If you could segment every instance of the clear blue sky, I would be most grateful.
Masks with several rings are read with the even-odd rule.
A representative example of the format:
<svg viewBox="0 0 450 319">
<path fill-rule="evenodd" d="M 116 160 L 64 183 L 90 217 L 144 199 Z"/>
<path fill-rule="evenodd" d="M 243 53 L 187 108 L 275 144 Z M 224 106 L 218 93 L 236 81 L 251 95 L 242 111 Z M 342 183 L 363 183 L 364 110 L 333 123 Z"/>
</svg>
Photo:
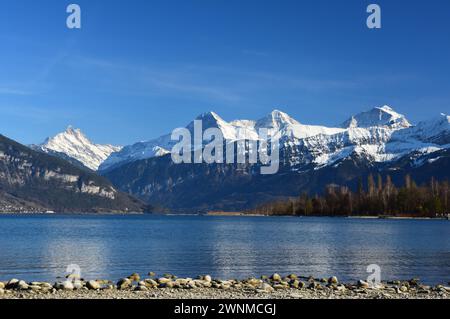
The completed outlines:
<svg viewBox="0 0 450 319">
<path fill-rule="evenodd" d="M 104 143 L 127 144 L 156 137 L 188 122 L 202 112 L 213 110 L 227 120 L 238 118 L 260 118 L 276 107 L 285 111 L 303 123 L 331 125 L 342 122 L 350 115 L 374 106 L 389 104 L 415 122 L 450 110 L 450 0 L 413 1 L 365 0 L 292 0 L 150 0 L 110 1 L 98 0 L 1 0 L 0 6 L 0 133 L 24 143 L 36 143 L 72 124 L 86 132 L 95 142 Z M 366 26 L 366 6 L 371 3 L 379 3 L 382 9 L 382 30 L 369 30 Z M 77 2 L 82 8 L 82 30 L 66 29 L 66 5 Z"/>
</svg>

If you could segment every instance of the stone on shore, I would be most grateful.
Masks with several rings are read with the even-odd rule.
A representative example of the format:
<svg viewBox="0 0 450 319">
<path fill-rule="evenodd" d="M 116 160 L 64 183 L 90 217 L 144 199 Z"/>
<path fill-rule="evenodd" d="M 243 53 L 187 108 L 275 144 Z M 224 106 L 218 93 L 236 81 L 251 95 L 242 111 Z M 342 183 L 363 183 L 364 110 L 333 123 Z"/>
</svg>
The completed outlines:
<svg viewBox="0 0 450 319">
<path fill-rule="evenodd" d="M 253 286 L 259 286 L 262 282 L 262 280 L 261 279 L 251 278 L 245 281 L 245 282 L 250 285 Z"/>
<path fill-rule="evenodd" d="M 135 288 L 133 289 L 136 291 L 148 291 L 149 289 L 145 286 L 140 285 Z"/>
<path fill-rule="evenodd" d="M 167 283 L 172 281 L 172 279 L 164 277 L 162 277 L 157 280 L 159 284 L 167 284 Z"/>
<path fill-rule="evenodd" d="M 132 281 L 139 282 L 140 280 L 141 279 L 139 274 L 138 273 L 134 273 L 132 274 L 127 278 L 130 279 Z"/>
<path fill-rule="evenodd" d="M 274 291 L 275 289 L 270 285 L 266 283 L 263 283 L 255 290 L 259 293 L 270 293 Z"/>
<path fill-rule="evenodd" d="M 9 280 L 6 285 L 5 288 L 8 289 L 15 289 L 20 280 L 18 279 L 12 278 L 14 279 Z"/>
<path fill-rule="evenodd" d="M 95 280 L 91 280 L 86 283 L 86 287 L 89 289 L 96 290 L 101 289 L 101 285 Z"/>
<path fill-rule="evenodd" d="M 20 280 L 17 284 L 16 288 L 20 290 L 27 290 L 29 289 L 29 285 L 25 282 L 26 281 Z"/>
<path fill-rule="evenodd" d="M 128 289 L 131 288 L 132 284 L 132 281 L 128 278 L 121 278 L 117 283 L 117 288 L 120 290 Z"/>
<path fill-rule="evenodd" d="M 369 283 L 365 281 L 361 280 L 359 280 L 357 284 L 358 287 L 361 288 L 369 288 Z"/>
<path fill-rule="evenodd" d="M 288 287 L 282 284 L 276 284 L 272 287 L 276 290 L 279 290 L 288 288 Z"/>
<path fill-rule="evenodd" d="M 282 279 L 280 275 L 276 273 L 272 275 L 271 278 L 273 281 L 281 281 Z"/>
<path fill-rule="evenodd" d="M 28 289 L 32 290 L 33 291 L 41 291 L 42 289 L 43 288 L 39 285 L 29 285 Z"/>
<path fill-rule="evenodd" d="M 296 280 L 292 280 L 290 284 L 292 288 L 298 289 L 300 284 L 300 281 Z"/>
<path fill-rule="evenodd" d="M 175 287 L 176 286 L 176 282 L 172 281 L 170 281 L 164 284 L 165 288 L 167 288 L 171 289 Z"/>
<path fill-rule="evenodd" d="M 231 288 L 231 285 L 226 283 L 222 283 L 220 286 L 220 289 L 227 290 Z"/>
<path fill-rule="evenodd" d="M 36 287 L 36 286 L 41 288 L 41 290 L 49 290 L 53 288 L 53 285 L 49 284 L 51 283 L 43 282 L 31 282 L 30 284 L 30 288 L 32 287 Z"/>
<path fill-rule="evenodd" d="M 192 280 L 188 282 L 186 286 L 186 288 L 193 289 L 197 288 L 197 287 L 194 281 L 192 281 Z"/>
<path fill-rule="evenodd" d="M 146 286 L 152 288 L 156 288 L 158 287 L 158 283 L 154 280 L 149 278 L 150 279 L 145 279 L 144 281 Z"/>
<path fill-rule="evenodd" d="M 333 276 L 329 278 L 328 281 L 329 284 L 338 284 L 338 278 L 335 276 Z"/>
<path fill-rule="evenodd" d="M 83 282 L 79 280 L 75 280 L 73 283 L 74 287 L 74 289 L 78 290 L 84 288 L 84 282 Z"/>
<path fill-rule="evenodd" d="M 178 278 L 177 280 L 176 278 L 176 282 L 181 286 L 183 286 L 187 285 L 188 281 L 187 279 L 182 278 Z"/>
<path fill-rule="evenodd" d="M 402 292 L 407 292 L 408 291 L 408 287 L 406 286 L 401 286 L 399 290 Z"/>
<path fill-rule="evenodd" d="M 5 283 L 4 282 L 0 282 L 0 289 L 4 289 L 5 287 Z"/>
<path fill-rule="evenodd" d="M 75 273 L 72 273 L 67 275 L 64 277 L 70 281 L 80 280 L 81 278 L 79 274 Z"/>
<path fill-rule="evenodd" d="M 74 290 L 74 283 L 73 285 L 72 281 L 66 280 L 68 281 L 60 282 L 59 282 L 55 284 L 55 288 L 59 290 Z"/>
<path fill-rule="evenodd" d="M 346 291 L 346 287 L 343 285 L 337 284 L 339 285 L 333 286 L 333 288 L 334 290 L 339 291 L 341 292 Z"/>
</svg>

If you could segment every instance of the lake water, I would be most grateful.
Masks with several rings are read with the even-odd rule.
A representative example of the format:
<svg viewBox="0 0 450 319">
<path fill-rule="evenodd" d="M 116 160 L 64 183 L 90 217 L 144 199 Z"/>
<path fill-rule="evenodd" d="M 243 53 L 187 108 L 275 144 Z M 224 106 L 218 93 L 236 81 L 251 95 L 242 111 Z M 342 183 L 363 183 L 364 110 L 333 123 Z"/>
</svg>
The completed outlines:
<svg viewBox="0 0 450 319">
<path fill-rule="evenodd" d="M 107 279 L 116 280 L 135 272 L 147 274 L 150 270 L 160 275 L 167 273 L 191 277 L 203 274 L 209 274 L 221 278 L 241 278 L 277 272 L 283 274 L 295 273 L 299 275 L 321 277 L 336 275 L 342 281 L 353 281 L 367 278 L 366 268 L 370 264 L 378 264 L 381 268 L 382 280 L 419 278 L 423 281 L 432 284 L 450 282 L 450 222 L 443 220 L 394 220 L 327 218 L 174 216 L 83 216 L 37 215 L 23 216 L 7 215 L 0 217 L 0 281 L 14 277 L 30 281 L 35 280 L 55 281 L 58 276 L 65 276 L 67 265 L 76 264 L 80 266 L 82 276 L 86 279 Z"/>
</svg>

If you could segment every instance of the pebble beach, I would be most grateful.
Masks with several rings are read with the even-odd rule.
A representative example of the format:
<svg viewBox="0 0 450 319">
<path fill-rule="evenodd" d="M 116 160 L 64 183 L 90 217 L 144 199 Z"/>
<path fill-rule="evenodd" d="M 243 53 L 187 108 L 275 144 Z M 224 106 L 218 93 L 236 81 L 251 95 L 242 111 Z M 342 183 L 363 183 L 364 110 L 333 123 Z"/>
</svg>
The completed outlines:
<svg viewBox="0 0 450 319">
<path fill-rule="evenodd" d="M 276 274 L 241 280 L 232 279 L 228 280 L 215 279 L 208 275 L 191 278 L 180 278 L 167 274 L 161 277 L 157 277 L 152 273 L 142 277 L 136 273 L 115 282 L 108 280 L 91 280 L 87 281 L 69 275 L 66 280 L 53 283 L 45 282 L 28 282 L 18 279 L 12 279 L 5 282 L 0 282 L 0 299 L 450 299 L 450 284 L 432 286 L 421 284 L 419 279 L 413 279 L 406 281 L 396 281 L 384 282 L 374 286 L 362 280 L 354 283 L 340 283 L 337 277 L 323 278 L 301 277 L 294 274 L 283 276 Z"/>
</svg>

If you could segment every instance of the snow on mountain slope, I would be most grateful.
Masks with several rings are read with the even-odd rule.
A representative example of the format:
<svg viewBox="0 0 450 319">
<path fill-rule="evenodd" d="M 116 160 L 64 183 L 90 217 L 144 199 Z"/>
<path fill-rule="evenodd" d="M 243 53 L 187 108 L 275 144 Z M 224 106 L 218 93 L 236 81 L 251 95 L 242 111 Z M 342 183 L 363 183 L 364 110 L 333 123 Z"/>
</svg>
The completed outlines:
<svg viewBox="0 0 450 319">
<path fill-rule="evenodd" d="M 226 141 L 234 141 L 243 139 L 252 140 L 261 140 L 259 129 L 268 129 L 270 135 L 276 135 L 280 140 L 284 161 L 290 164 L 295 169 L 301 169 L 307 165 L 313 165 L 318 168 L 331 165 L 354 154 L 369 161 L 376 162 L 392 161 L 406 154 L 420 150 L 439 150 L 450 147 L 449 115 L 442 115 L 437 118 L 412 126 L 405 117 L 386 105 L 356 115 L 345 122 L 339 127 L 328 127 L 302 124 L 285 113 L 278 110 L 273 111 L 258 121 L 248 120 L 236 120 L 227 122 L 214 112 L 208 112 L 198 116 L 195 120 L 202 120 L 203 131 L 212 127 L 220 129 Z M 145 142 L 141 142 L 125 147 L 120 151 L 114 153 L 100 166 L 100 170 L 107 170 L 132 161 L 168 154 L 176 141 L 171 141 L 169 133 L 159 138 Z M 194 120 L 185 127 L 193 134 L 194 130 Z"/>
<path fill-rule="evenodd" d="M 450 116 L 444 114 L 440 114 L 439 116 L 426 121 L 419 122 L 416 126 L 406 130 L 399 131 L 395 136 L 396 138 L 404 140 L 407 139 L 412 139 L 424 142 L 428 142 L 437 144 L 442 145 L 446 144 L 450 144 Z"/>
<path fill-rule="evenodd" d="M 213 112 L 204 113 L 198 116 L 195 120 L 201 121 L 203 131 L 209 128 L 218 128 L 226 141 L 247 140 L 257 140 L 261 139 L 259 129 L 268 129 L 269 137 L 276 133 L 279 138 L 287 137 L 289 139 L 300 139 L 321 134 L 333 134 L 346 130 L 339 128 L 330 128 L 319 126 L 303 125 L 285 113 L 278 110 L 274 110 L 266 116 L 258 121 L 246 120 L 236 120 L 229 122 L 223 120 L 220 116 Z M 114 153 L 104 162 L 100 166 L 99 170 L 108 170 L 112 168 L 132 161 L 159 156 L 169 153 L 176 141 L 171 141 L 171 133 L 156 139 L 145 142 L 141 142 L 125 147 L 119 152 Z M 194 135 L 194 121 L 192 121 L 185 127 L 190 131 L 192 136 Z"/>
<path fill-rule="evenodd" d="M 362 112 L 352 117 L 340 125 L 342 126 L 340 127 L 347 128 L 357 127 L 364 128 L 380 126 L 384 126 L 388 127 L 392 129 L 401 129 L 406 128 L 412 126 L 405 117 L 405 116 L 396 112 L 389 106 L 386 105 L 381 107 L 376 107 L 366 112 Z"/>
<path fill-rule="evenodd" d="M 340 160 L 344 159 L 353 154 L 355 154 L 372 162 L 385 162 L 394 160 L 413 152 L 423 154 L 427 154 L 448 148 L 450 147 L 450 132 L 449 117 L 445 115 L 441 115 L 440 117 L 421 122 L 416 126 L 408 126 L 404 128 L 399 128 L 398 123 L 390 127 L 384 123 L 380 126 L 371 126 L 364 128 L 352 126 L 343 132 L 331 135 L 322 135 L 301 140 L 298 152 L 306 154 L 305 158 L 319 167 L 331 165 Z M 400 123 L 408 123 L 406 118 L 402 118 Z M 296 164 L 301 166 L 302 162 L 296 162 Z"/>
<path fill-rule="evenodd" d="M 140 142 L 130 145 L 124 147 L 119 151 L 112 153 L 108 158 L 103 161 L 99 167 L 99 171 L 110 169 L 119 165 L 138 160 L 154 157 L 162 156 L 169 153 L 171 148 L 177 141 L 171 141 L 171 135 L 169 134 L 156 139 L 146 142 Z"/>
<path fill-rule="evenodd" d="M 64 132 L 60 133 L 53 137 L 49 138 L 43 143 L 33 148 L 35 148 L 47 153 L 62 153 L 80 162 L 87 167 L 93 170 L 97 170 L 101 163 L 109 157 L 111 153 L 122 150 L 120 146 L 94 144 L 78 129 L 73 129 L 70 125 Z"/>
</svg>

